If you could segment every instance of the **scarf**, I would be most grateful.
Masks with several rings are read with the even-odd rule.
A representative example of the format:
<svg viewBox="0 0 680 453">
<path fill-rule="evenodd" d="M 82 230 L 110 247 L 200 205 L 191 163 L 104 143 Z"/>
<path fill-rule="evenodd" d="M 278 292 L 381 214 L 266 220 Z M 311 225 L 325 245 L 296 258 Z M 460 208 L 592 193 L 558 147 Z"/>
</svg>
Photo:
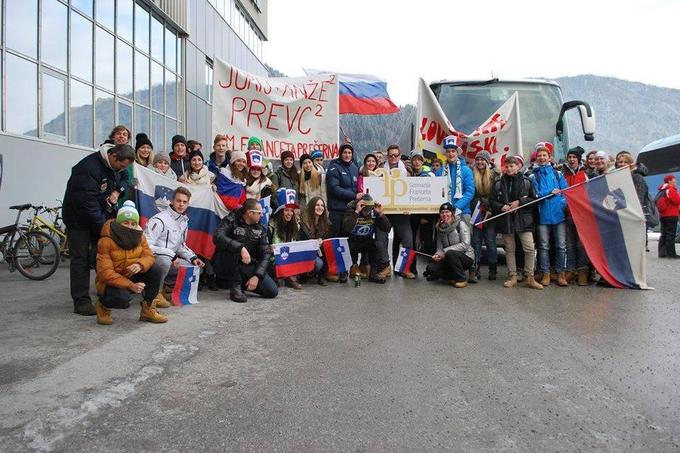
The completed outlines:
<svg viewBox="0 0 680 453">
<path fill-rule="evenodd" d="M 205 184 L 210 184 L 210 178 L 211 174 L 205 165 L 197 172 L 187 172 L 185 176 L 188 184 L 198 185 Z"/>
<path fill-rule="evenodd" d="M 170 178 L 174 180 L 178 180 L 176 175 L 170 166 L 169 166 L 166 172 L 163 172 L 155 167 L 150 167 L 154 172 L 165 177 Z"/>
<path fill-rule="evenodd" d="M 459 199 L 463 197 L 462 181 L 462 165 L 459 161 L 454 165 L 456 165 L 456 178 L 455 191 L 453 195 L 453 199 Z M 449 173 L 452 166 L 454 164 L 448 163 L 449 167 Z"/>
<path fill-rule="evenodd" d="M 141 242 L 143 231 L 142 229 L 132 229 L 117 223 L 112 222 L 110 227 L 112 240 L 120 247 L 125 250 L 131 250 L 139 246 Z"/>
</svg>

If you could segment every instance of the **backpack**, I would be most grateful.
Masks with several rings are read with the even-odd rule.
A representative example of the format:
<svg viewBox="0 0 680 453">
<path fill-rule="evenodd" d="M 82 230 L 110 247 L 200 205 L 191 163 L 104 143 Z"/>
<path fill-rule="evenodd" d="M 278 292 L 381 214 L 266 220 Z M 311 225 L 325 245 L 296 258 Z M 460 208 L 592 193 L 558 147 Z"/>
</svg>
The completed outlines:
<svg viewBox="0 0 680 453">
<path fill-rule="evenodd" d="M 655 200 L 652 200 L 648 190 L 646 194 L 645 206 L 643 206 L 643 210 L 649 212 L 645 212 L 645 220 L 648 228 L 654 228 L 659 225 L 660 221 L 659 211 L 658 211 Z"/>
<path fill-rule="evenodd" d="M 667 196 L 665 190 L 659 190 L 654 199 L 655 204 L 659 211 L 664 211 L 669 208 L 669 205 L 670 201 Z"/>
</svg>

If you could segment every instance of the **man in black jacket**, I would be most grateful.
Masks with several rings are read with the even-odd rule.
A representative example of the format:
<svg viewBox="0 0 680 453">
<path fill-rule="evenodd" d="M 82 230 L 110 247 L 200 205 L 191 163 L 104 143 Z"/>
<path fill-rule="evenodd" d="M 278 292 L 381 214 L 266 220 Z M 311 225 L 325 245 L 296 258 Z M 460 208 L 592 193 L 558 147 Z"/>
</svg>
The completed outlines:
<svg viewBox="0 0 680 453">
<path fill-rule="evenodd" d="M 230 297 L 232 301 L 242 303 L 248 301 L 242 290 L 252 291 L 264 298 L 275 298 L 278 294 L 278 288 L 275 282 L 266 272 L 272 253 L 269 247 L 266 228 L 260 223 L 262 209 L 259 203 L 253 199 L 247 199 L 241 208 L 222 219 L 214 234 L 213 240 L 216 247 L 213 263 L 218 280 L 228 282 L 230 289 Z"/>
<path fill-rule="evenodd" d="M 102 227 L 107 220 L 116 216 L 119 195 L 126 193 L 128 185 L 127 167 L 134 161 L 135 155 L 134 149 L 126 144 L 103 144 L 99 151 L 88 155 L 72 168 L 72 172 L 67 184 L 63 202 L 63 216 L 69 242 L 70 256 L 70 280 L 71 294 L 74 304 L 74 313 L 89 316 L 96 314 L 89 294 L 90 278 L 90 257 L 96 247 Z"/>
</svg>

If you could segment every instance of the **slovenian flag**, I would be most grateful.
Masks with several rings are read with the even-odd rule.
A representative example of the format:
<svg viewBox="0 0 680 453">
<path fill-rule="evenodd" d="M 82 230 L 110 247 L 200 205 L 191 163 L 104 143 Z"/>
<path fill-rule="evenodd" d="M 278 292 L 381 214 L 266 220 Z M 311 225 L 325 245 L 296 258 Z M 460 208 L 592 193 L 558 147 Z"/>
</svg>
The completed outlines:
<svg viewBox="0 0 680 453">
<path fill-rule="evenodd" d="M 588 239 L 582 241 L 589 258 L 599 274 L 611 285 L 618 288 L 649 289 L 646 282 L 645 241 L 645 220 L 641 205 L 637 196 L 631 175 L 630 168 L 622 169 L 603 176 L 594 178 L 582 184 L 574 186 L 562 192 L 567 200 L 569 208 L 580 237 Z"/>
<path fill-rule="evenodd" d="M 349 246 L 347 238 L 331 238 L 323 241 L 322 245 L 322 249 L 325 256 L 329 274 L 335 275 L 349 272 L 352 262 Z"/>
<path fill-rule="evenodd" d="M 394 271 L 401 273 L 410 272 L 411 266 L 416 257 L 416 252 L 412 249 L 401 247 L 399 251 L 399 255 L 397 259 L 395 264 Z"/>
<path fill-rule="evenodd" d="M 171 295 L 171 301 L 174 306 L 179 306 L 198 303 L 197 294 L 200 272 L 200 267 L 196 266 L 180 266 L 177 270 L 177 275 L 174 288 Z"/>
<path fill-rule="evenodd" d="M 169 206 L 175 189 L 181 186 L 187 188 L 192 194 L 186 214 L 189 220 L 186 243 L 195 253 L 209 259 L 213 256 L 214 251 L 213 234 L 222 218 L 229 214 L 222 202 L 209 185 L 200 186 L 184 184 L 158 174 L 147 168 L 135 163 L 133 170 L 138 183 L 136 187 L 136 202 L 140 215 L 140 226 L 143 228 L 150 217 Z"/>
<path fill-rule="evenodd" d="M 214 182 L 218 196 L 222 201 L 225 207 L 230 211 L 234 211 L 242 206 L 246 199 L 245 182 L 240 181 L 233 177 L 229 166 L 220 168 L 216 166 L 214 162 L 210 161 L 209 166 L 209 170 L 214 173 L 216 177 Z"/>
<path fill-rule="evenodd" d="M 269 220 L 271 213 L 271 196 L 266 196 L 268 197 L 261 198 L 258 202 L 260 205 L 263 213 L 260 219 L 260 222 L 263 226 L 268 227 Z"/>
<path fill-rule="evenodd" d="M 272 245 L 274 252 L 276 277 L 281 278 L 293 276 L 313 271 L 315 266 L 315 262 L 319 248 L 318 240 L 307 240 L 293 242 L 274 244 Z"/>
<path fill-rule="evenodd" d="M 339 91 L 339 113 L 342 114 L 350 113 L 364 115 L 395 113 L 400 110 L 391 100 L 388 93 L 386 81 L 373 75 L 353 74 L 338 73 Z M 332 71 L 309 70 L 305 69 L 306 74 L 310 75 L 326 73 L 332 73 Z"/>
<path fill-rule="evenodd" d="M 482 221 L 485 216 L 485 209 L 481 206 L 481 201 L 477 201 L 477 203 L 473 211 L 471 218 L 471 224 L 474 225 L 481 230 L 484 228 L 484 224 L 475 225 Z"/>
</svg>

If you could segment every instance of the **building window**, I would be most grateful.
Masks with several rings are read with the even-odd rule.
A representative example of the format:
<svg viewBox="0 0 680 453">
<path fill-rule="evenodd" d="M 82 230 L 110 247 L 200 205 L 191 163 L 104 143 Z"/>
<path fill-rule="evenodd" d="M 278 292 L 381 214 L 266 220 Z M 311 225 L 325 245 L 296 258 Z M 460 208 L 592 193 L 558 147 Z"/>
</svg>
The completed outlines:
<svg viewBox="0 0 680 453">
<path fill-rule="evenodd" d="M 136 3 L 135 8 L 135 44 L 138 49 L 148 54 L 149 52 L 149 12 L 140 5 Z"/>
<path fill-rule="evenodd" d="M 6 43 L 7 47 L 30 57 L 37 58 L 37 53 L 38 31 L 37 27 L 38 21 L 38 7 L 37 0 L 16 0 L 6 2 Z"/>
<path fill-rule="evenodd" d="M 135 53 L 135 101 L 147 107 L 149 106 L 149 92 L 150 86 L 149 82 L 150 78 L 149 73 L 150 69 L 149 64 L 149 58 L 137 50 Z"/>
<path fill-rule="evenodd" d="M 92 18 L 93 10 L 93 0 L 71 0 L 71 5 L 75 8 L 87 15 L 88 17 Z"/>
<path fill-rule="evenodd" d="M 129 130 L 133 131 L 133 109 L 132 104 L 122 100 L 119 100 L 118 104 L 118 114 L 116 124 L 126 126 Z"/>
<path fill-rule="evenodd" d="M 71 81 L 69 120 L 70 124 L 70 143 L 88 147 L 93 147 L 93 116 L 92 93 L 92 87 L 88 85 L 71 79 Z"/>
<path fill-rule="evenodd" d="M 149 109 L 136 104 L 135 107 L 135 133 L 144 132 L 147 136 L 151 136 L 150 125 L 150 117 Z"/>
<path fill-rule="evenodd" d="M 132 47 L 126 44 L 122 40 L 117 40 L 117 52 L 116 56 L 117 68 L 116 78 L 117 84 L 117 89 L 116 91 L 118 95 L 127 97 L 131 99 L 133 98 L 133 54 Z"/>
<path fill-rule="evenodd" d="M 164 133 L 164 116 L 158 113 L 154 112 L 152 114 L 151 139 L 154 144 L 155 149 L 160 150 L 166 149 L 164 141 L 165 136 Z"/>
<path fill-rule="evenodd" d="M 152 16 L 151 19 L 151 54 L 153 58 L 162 63 L 163 63 L 163 58 L 164 48 L 163 39 L 164 33 L 163 26 L 159 20 Z"/>
<path fill-rule="evenodd" d="M 95 80 L 97 85 L 112 91 L 114 90 L 114 37 L 102 28 L 96 27 L 96 48 L 95 71 Z"/>
<path fill-rule="evenodd" d="M 47 135 L 55 136 L 66 139 L 66 78 L 62 76 L 58 76 L 47 73 L 42 73 L 42 87 L 41 91 L 42 97 L 42 125 L 43 133 Z"/>
<path fill-rule="evenodd" d="M 117 0 L 117 35 L 132 43 L 133 41 L 133 0 Z"/>
<path fill-rule="evenodd" d="M 95 147 L 104 142 L 107 138 L 114 125 L 114 99 L 113 95 L 100 90 L 96 90 L 95 111 Z"/>
<path fill-rule="evenodd" d="M 166 115 L 176 118 L 177 116 L 177 78 L 172 72 L 165 70 L 165 83 L 166 105 Z"/>
<path fill-rule="evenodd" d="M 71 59 L 71 74 L 88 82 L 92 82 L 92 74 L 93 70 L 92 61 L 93 42 L 92 37 L 93 31 L 93 24 L 82 16 L 75 12 L 71 12 L 71 33 L 70 37 Z"/>
<path fill-rule="evenodd" d="M 212 104 L 213 82 L 213 63 L 210 59 L 206 59 L 205 74 L 205 85 L 206 101 L 210 104 Z"/>
<path fill-rule="evenodd" d="M 170 30 L 166 28 L 165 35 L 165 63 L 168 68 L 173 72 L 177 72 L 177 39 L 175 34 Z"/>
<path fill-rule="evenodd" d="M 164 104 L 164 72 L 162 66 L 155 62 L 151 62 L 151 93 L 152 109 L 153 109 L 161 113 L 165 113 Z"/>
<path fill-rule="evenodd" d="M 97 22 L 106 27 L 112 31 L 114 30 L 115 8 L 115 4 L 114 0 L 96 0 L 96 18 Z"/>
<path fill-rule="evenodd" d="M 41 61 L 65 72 L 67 68 L 67 24 L 68 10 L 67 6 L 56 0 L 43 0 L 42 7 L 41 54 Z"/>
<path fill-rule="evenodd" d="M 7 131 L 32 136 L 38 136 L 37 125 L 37 65 L 29 61 L 9 53 L 6 54 L 6 127 Z"/>
</svg>

